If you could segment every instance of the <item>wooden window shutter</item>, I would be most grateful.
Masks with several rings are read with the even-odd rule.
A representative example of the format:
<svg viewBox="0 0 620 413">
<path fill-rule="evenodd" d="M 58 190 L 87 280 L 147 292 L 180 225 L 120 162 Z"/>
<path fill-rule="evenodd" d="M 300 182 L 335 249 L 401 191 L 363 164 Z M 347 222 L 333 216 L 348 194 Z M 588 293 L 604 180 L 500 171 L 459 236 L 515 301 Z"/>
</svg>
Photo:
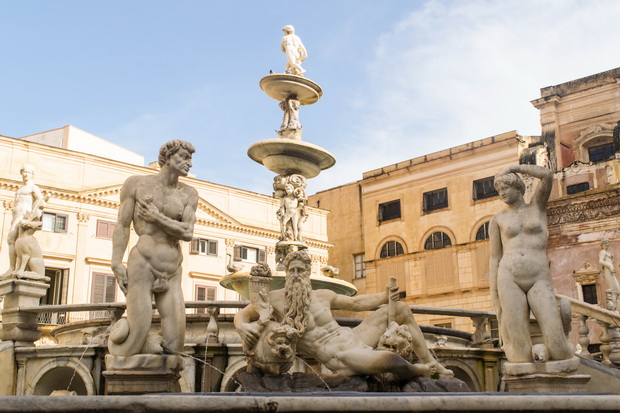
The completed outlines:
<svg viewBox="0 0 620 413">
<path fill-rule="evenodd" d="M 99 303 L 104 302 L 105 284 L 105 279 L 106 275 L 94 273 L 93 276 L 93 285 L 91 297 L 91 303 Z"/>
<path fill-rule="evenodd" d="M 199 241 L 201 241 L 197 238 L 192 238 L 191 242 L 190 243 L 190 254 L 199 254 Z"/>
<path fill-rule="evenodd" d="M 108 275 L 107 277 L 106 275 L 105 297 L 105 302 L 115 302 L 116 300 L 116 279 L 114 276 Z"/>
<path fill-rule="evenodd" d="M 242 259 L 242 250 L 241 252 L 242 247 L 238 245 L 234 247 L 234 261 L 241 261 Z"/>
<path fill-rule="evenodd" d="M 259 253 L 258 263 L 266 263 L 266 251 L 265 249 L 261 249 L 260 248 Z"/>
<path fill-rule="evenodd" d="M 207 301 L 215 301 L 216 299 L 216 288 L 207 288 Z"/>
</svg>

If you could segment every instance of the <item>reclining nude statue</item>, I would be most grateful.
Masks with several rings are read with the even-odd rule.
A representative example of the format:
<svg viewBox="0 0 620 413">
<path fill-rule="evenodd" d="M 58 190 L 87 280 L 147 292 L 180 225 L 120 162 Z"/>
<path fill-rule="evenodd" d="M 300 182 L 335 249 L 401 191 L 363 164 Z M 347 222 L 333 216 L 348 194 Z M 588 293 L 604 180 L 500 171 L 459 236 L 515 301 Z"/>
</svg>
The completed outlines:
<svg viewBox="0 0 620 413">
<path fill-rule="evenodd" d="M 546 168 L 534 165 L 518 165 L 509 167 L 495 177 L 494 185 L 507 207 L 492 219 L 489 226 L 491 252 L 489 270 L 492 303 L 496 311 L 504 350 L 510 363 L 527 363 L 535 361 L 564 360 L 573 358 L 573 349 L 565 334 L 561 316 L 553 289 L 546 250 L 548 239 L 546 209 L 552 186 L 553 172 Z M 540 179 L 529 204 L 524 201 L 525 185 L 517 173 L 526 174 Z M 542 332 L 544 344 L 533 345 L 530 330 L 530 309 L 534 315 Z"/>
<path fill-rule="evenodd" d="M 244 349 L 250 360 L 257 356 L 253 350 L 259 341 L 271 341 L 268 347 L 284 360 L 289 361 L 279 373 L 286 372 L 296 351 L 317 360 L 334 373 L 346 376 L 390 373 L 398 380 L 406 380 L 437 373 L 441 376 L 452 376 L 452 372 L 444 367 L 434 358 L 426 344 L 422 333 L 407 305 L 398 301 L 398 286 L 389 284 L 385 292 L 351 297 L 337 294 L 329 290 L 312 290 L 310 281 L 311 259 L 304 250 L 289 253 L 284 261 L 286 279 L 284 289 L 264 293 L 235 315 L 234 324 L 244 342 Z M 393 321 L 400 324 L 401 330 L 406 329 L 412 340 L 412 347 L 421 364 L 412 364 L 400 355 L 388 350 L 393 347 L 410 349 L 410 346 L 392 345 L 403 333 L 395 330 L 394 324 L 387 334 L 394 334 L 392 338 L 385 337 L 389 315 L 394 317 Z M 341 327 L 336 321 L 330 310 L 369 311 L 389 302 L 391 303 L 377 310 L 355 328 Z M 382 347 L 376 350 L 381 340 Z M 270 373 L 278 373 L 277 369 Z"/>
<path fill-rule="evenodd" d="M 179 241 L 191 241 L 199 195 L 195 189 L 179 181 L 179 176 L 187 176 L 192 164 L 193 145 L 178 139 L 165 143 L 160 149 L 158 162 L 161 168 L 157 175 L 133 176 L 126 180 L 121 190 L 118 220 L 113 236 L 112 268 L 120 287 L 127 299 L 127 318 L 119 320 L 112 328 L 108 342 L 109 352 L 114 356 L 131 356 L 137 354 L 151 354 L 162 353 L 163 349 L 182 352 L 185 333 L 185 308 L 181 285 L 181 269 L 182 257 Z M 148 336 L 153 314 L 151 301 L 153 294 L 161 320 L 161 335 Z M 139 237 L 137 244 L 130 251 L 126 267 L 123 263 L 123 257 L 128 245 L 131 223 Z"/>
</svg>

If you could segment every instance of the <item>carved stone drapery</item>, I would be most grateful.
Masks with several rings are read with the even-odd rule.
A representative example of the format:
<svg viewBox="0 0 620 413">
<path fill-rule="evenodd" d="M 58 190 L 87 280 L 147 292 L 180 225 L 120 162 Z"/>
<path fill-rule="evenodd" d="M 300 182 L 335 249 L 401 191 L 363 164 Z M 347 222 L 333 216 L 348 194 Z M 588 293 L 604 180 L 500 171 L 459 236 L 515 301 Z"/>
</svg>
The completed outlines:
<svg viewBox="0 0 620 413">
<path fill-rule="evenodd" d="M 579 203 L 574 203 L 550 207 L 547 211 L 548 226 L 572 223 L 576 223 L 607 218 L 620 215 L 620 190 L 616 190 L 607 192 L 604 197 Z"/>
</svg>

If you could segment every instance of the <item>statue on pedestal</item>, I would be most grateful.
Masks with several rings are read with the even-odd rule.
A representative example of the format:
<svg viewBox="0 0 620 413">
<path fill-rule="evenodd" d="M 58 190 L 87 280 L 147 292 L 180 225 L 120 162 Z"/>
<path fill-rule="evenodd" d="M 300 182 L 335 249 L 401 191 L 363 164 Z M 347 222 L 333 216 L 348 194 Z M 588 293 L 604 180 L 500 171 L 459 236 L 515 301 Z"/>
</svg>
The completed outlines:
<svg viewBox="0 0 620 413">
<path fill-rule="evenodd" d="M 283 330 L 276 337 L 286 337 L 280 344 L 283 349 L 290 347 L 291 351 L 283 351 L 282 363 L 290 363 L 290 358 L 296 351 L 318 361 L 335 374 L 346 376 L 390 373 L 398 380 L 408 380 L 437 373 L 442 376 L 451 376 L 452 372 L 441 365 L 433 356 L 427 346 L 422 333 L 407 305 L 398 300 L 398 287 L 394 284 L 387 287 L 385 292 L 351 297 L 337 294 L 329 290 L 312 290 L 310 279 L 311 260 L 307 253 L 302 250 L 288 254 L 284 262 L 286 274 L 285 288 L 269 292 L 267 296 L 272 310 L 269 329 L 260 323 L 261 311 L 253 302 L 235 315 L 234 323 L 244 342 L 244 348 L 252 349 L 265 338 L 266 333 L 273 334 Z M 390 304 L 377 310 L 355 328 L 340 327 L 330 310 L 369 311 L 389 302 Z M 418 356 L 420 364 L 413 364 L 391 350 L 394 339 L 399 342 L 395 349 L 405 349 L 408 356 L 411 350 Z M 400 345 L 401 336 L 410 337 L 409 346 Z M 384 335 L 389 326 L 388 337 Z M 400 328 L 389 322 L 394 321 Z"/>
<path fill-rule="evenodd" d="M 608 304 L 609 310 L 617 310 L 617 304 L 620 293 L 620 286 L 617 278 L 613 260 L 613 256 L 608 250 L 609 244 L 609 240 L 605 238 L 601 242 L 601 250 L 599 254 L 599 263 L 601 266 L 601 274 L 604 278 L 608 289 L 610 290 L 611 296 Z"/>
<path fill-rule="evenodd" d="M 34 174 L 34 166 L 25 163 L 20 170 L 24 185 L 16 192 L 12 214 L 12 220 L 7 239 L 9 250 L 9 268 L 0 278 L 4 279 L 13 277 L 46 280 L 42 254 L 37 241 L 33 236 L 34 232 L 41 229 L 42 225 L 41 219 L 44 209 L 50 196 L 43 194 L 33 180 Z"/>
<path fill-rule="evenodd" d="M 301 64 L 307 57 L 307 52 L 300 38 L 295 33 L 295 28 L 291 25 L 287 25 L 282 29 L 285 34 L 282 38 L 281 43 L 281 50 L 286 54 L 287 60 L 285 71 L 285 73 L 302 76 L 305 71 L 301 66 Z"/>
<path fill-rule="evenodd" d="M 161 168 L 157 175 L 133 176 L 126 180 L 121 190 L 119 215 L 113 237 L 112 268 L 121 289 L 127 298 L 127 318 L 114 323 L 108 342 L 110 354 L 114 356 L 126 356 L 162 353 L 164 348 L 173 351 L 182 351 L 185 337 L 185 308 L 181 285 L 181 269 L 182 257 L 179 241 L 191 241 L 199 195 L 195 189 L 179 181 L 179 176 L 187 176 L 192 164 L 192 154 L 196 151 L 190 143 L 174 139 L 161 146 L 158 162 Z M 153 295 L 161 320 L 161 335 L 148 336 L 152 318 L 151 299 Z M 129 240 L 131 223 L 139 237 L 137 244 L 130 251 L 126 267 L 122 262 Z"/>
<path fill-rule="evenodd" d="M 549 262 L 546 251 L 548 239 L 546 208 L 552 186 L 553 172 L 546 168 L 534 165 L 518 165 L 509 167 L 495 177 L 495 187 L 507 207 L 492 219 L 489 227 L 491 250 L 489 269 L 492 302 L 497 314 L 500 327 L 500 334 L 508 361 L 512 363 L 527 363 L 548 354 L 550 360 L 565 360 L 573 357 L 573 348 L 567 339 L 553 289 L 549 269 Z M 526 174 L 541 180 L 534 191 L 530 204 L 524 201 L 525 185 L 517 173 Z M 541 328 L 545 349 L 538 346 L 534 348 L 530 331 L 530 309 Z"/>
</svg>

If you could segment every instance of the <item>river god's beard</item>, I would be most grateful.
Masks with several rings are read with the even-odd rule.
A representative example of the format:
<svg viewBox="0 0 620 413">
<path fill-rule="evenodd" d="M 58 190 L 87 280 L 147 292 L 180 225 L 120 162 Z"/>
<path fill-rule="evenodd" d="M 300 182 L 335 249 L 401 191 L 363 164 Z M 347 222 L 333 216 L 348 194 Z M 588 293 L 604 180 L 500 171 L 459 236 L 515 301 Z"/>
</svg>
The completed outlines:
<svg viewBox="0 0 620 413">
<path fill-rule="evenodd" d="M 301 276 L 296 279 L 287 275 L 285 286 L 285 314 L 284 323 L 294 328 L 298 331 L 300 337 L 304 333 L 308 322 L 308 318 L 310 299 L 312 288 L 310 280 L 308 276 Z"/>
</svg>

